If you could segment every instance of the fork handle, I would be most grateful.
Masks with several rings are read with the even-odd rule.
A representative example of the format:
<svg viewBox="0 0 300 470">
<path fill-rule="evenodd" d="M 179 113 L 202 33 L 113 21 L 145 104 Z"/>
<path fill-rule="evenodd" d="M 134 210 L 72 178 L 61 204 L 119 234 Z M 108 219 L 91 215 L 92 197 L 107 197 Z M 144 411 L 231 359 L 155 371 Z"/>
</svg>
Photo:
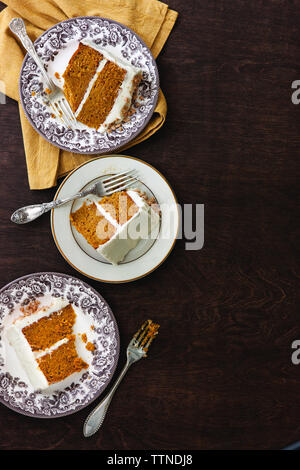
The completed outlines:
<svg viewBox="0 0 300 470">
<path fill-rule="evenodd" d="M 69 202 L 78 198 L 81 198 L 87 195 L 91 194 L 93 188 L 90 188 L 77 193 L 77 194 L 63 199 L 55 200 L 50 202 L 26 206 L 19 209 L 14 212 L 11 217 L 11 221 L 17 224 L 24 224 L 32 221 L 36 219 L 45 213 L 55 208 L 65 204 Z"/>
<path fill-rule="evenodd" d="M 117 388 L 130 366 L 133 362 L 128 358 L 126 363 L 119 376 L 112 389 L 100 402 L 92 411 L 88 416 L 85 421 L 83 427 L 83 433 L 85 437 L 89 437 L 98 431 L 102 424 L 106 415 L 109 406 L 113 396 Z"/>
<path fill-rule="evenodd" d="M 20 18 L 13 18 L 10 23 L 9 27 L 13 33 L 17 36 L 23 45 L 26 50 L 36 63 L 40 69 L 47 84 L 52 89 L 52 83 L 47 74 L 45 70 L 44 66 L 39 57 L 32 42 L 27 33 L 24 21 Z"/>
</svg>

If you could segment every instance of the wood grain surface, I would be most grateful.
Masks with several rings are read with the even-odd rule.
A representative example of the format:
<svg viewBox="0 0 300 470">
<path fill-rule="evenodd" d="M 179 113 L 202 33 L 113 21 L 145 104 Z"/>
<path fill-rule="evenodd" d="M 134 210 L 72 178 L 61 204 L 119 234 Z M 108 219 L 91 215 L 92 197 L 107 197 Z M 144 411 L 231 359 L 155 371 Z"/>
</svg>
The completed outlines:
<svg viewBox="0 0 300 470">
<path fill-rule="evenodd" d="M 161 324 L 160 332 L 147 359 L 130 370 L 115 396 L 101 431 L 89 439 L 82 437 L 82 424 L 93 405 L 65 418 L 42 420 L 22 416 L 0 405 L 0 450 L 29 449 L 41 450 L 148 449 L 278 449 L 300 438 L 300 367 L 291 362 L 291 343 L 300 337 L 299 296 L 299 199 L 300 107 L 291 103 L 292 81 L 300 79 L 300 38 L 299 33 L 300 1 L 227 0 L 169 0 L 169 6 L 179 12 L 178 21 L 157 61 L 163 90 L 168 103 L 168 115 L 164 127 L 148 140 L 125 152 L 150 163 L 163 173 L 173 188 L 180 204 L 205 204 L 205 245 L 200 251 L 186 251 L 184 239 L 178 240 L 172 253 L 161 267 L 145 278 L 130 284 L 112 285 L 87 280 L 68 265 L 57 250 L 52 238 L 48 215 L 26 226 L 17 226 L 10 222 L 10 214 L 21 205 L 52 200 L 56 190 L 30 191 L 28 186 L 24 150 L 17 103 L 9 99 L 0 108 L 1 143 L 0 158 L 0 245 L 1 249 L 0 278 L 1 286 L 25 274 L 44 271 L 67 273 L 83 279 L 100 292 L 110 305 L 118 321 L 121 340 L 119 371 L 124 362 L 127 343 L 138 325 L 149 317 Z"/>
</svg>

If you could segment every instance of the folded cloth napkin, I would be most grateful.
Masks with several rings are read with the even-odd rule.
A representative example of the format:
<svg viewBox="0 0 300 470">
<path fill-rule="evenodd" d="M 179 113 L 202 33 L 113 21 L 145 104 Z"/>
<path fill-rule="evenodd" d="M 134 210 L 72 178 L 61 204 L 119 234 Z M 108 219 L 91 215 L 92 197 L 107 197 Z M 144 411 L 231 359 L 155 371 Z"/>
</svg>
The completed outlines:
<svg viewBox="0 0 300 470">
<path fill-rule="evenodd" d="M 13 17 L 22 17 L 26 25 L 27 32 L 33 41 L 45 31 L 57 23 L 66 19 L 79 16 L 95 16 L 106 17 L 117 21 L 133 29 L 144 41 L 151 50 L 154 58 L 158 56 L 174 25 L 178 14 L 162 2 L 154 0 L 40 0 L 5 0 L 6 7 L 0 14 L 0 80 L 7 96 L 19 101 L 19 93 L 18 89 L 19 75 L 25 52 L 20 43 L 9 30 L 8 25 Z M 95 156 L 77 154 L 61 150 L 48 142 L 35 131 L 27 120 L 20 103 L 19 108 L 25 151 L 29 185 L 30 189 L 43 189 L 55 186 L 58 178 L 65 175 L 79 165 Z M 167 109 L 166 99 L 160 89 L 158 102 L 151 120 L 144 130 L 128 145 L 121 150 L 132 146 L 148 138 L 162 126 L 165 120 Z"/>
</svg>

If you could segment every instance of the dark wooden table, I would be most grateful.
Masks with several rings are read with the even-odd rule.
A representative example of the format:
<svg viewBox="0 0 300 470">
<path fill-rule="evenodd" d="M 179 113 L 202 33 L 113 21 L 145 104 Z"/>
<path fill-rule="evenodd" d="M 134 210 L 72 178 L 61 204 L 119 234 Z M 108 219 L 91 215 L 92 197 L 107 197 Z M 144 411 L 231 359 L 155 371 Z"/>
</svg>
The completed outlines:
<svg viewBox="0 0 300 470">
<path fill-rule="evenodd" d="M 180 13 L 177 23 L 158 60 L 162 88 L 168 101 L 168 116 L 165 126 L 151 139 L 125 152 L 152 164 L 167 177 L 181 204 L 205 204 L 205 245 L 200 251 L 186 251 L 184 239 L 178 240 L 172 253 L 161 267 L 146 278 L 130 284 L 113 285 L 89 281 L 73 270 L 60 255 L 51 236 L 48 216 L 26 226 L 15 226 L 9 221 L 12 211 L 23 204 L 50 200 L 57 190 L 30 191 L 28 187 L 24 151 L 17 104 L 9 99 L 0 108 L 1 143 L 0 188 L 1 249 L 0 280 L 1 286 L 25 274 L 43 271 L 53 271 L 71 274 L 83 279 L 100 292 L 109 303 L 118 321 L 122 345 L 118 371 L 123 364 L 127 343 L 137 325 L 149 317 L 161 323 L 161 330 L 147 361 L 132 368 L 116 394 L 102 430 L 88 440 L 82 436 L 82 423 L 94 405 L 65 418 L 41 420 L 23 416 L 0 406 L 0 449 L 166 449 L 278 449 L 300 438 L 300 367 L 291 363 L 292 341 L 300 339 L 298 242 L 299 229 L 298 196 L 300 137 L 300 107 L 291 102 L 292 82 L 300 78 L 300 44 L 299 33 L 300 1 L 224 0 L 170 0 L 169 6 Z"/>
</svg>

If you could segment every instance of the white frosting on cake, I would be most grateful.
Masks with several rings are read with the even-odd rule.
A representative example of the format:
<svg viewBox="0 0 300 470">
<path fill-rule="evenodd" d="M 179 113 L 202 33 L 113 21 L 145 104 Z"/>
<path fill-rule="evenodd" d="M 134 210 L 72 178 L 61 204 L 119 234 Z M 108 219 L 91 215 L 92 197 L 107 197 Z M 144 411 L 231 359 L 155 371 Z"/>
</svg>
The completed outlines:
<svg viewBox="0 0 300 470">
<path fill-rule="evenodd" d="M 116 265 L 123 260 L 129 251 L 134 248 L 142 238 L 148 238 L 151 233 L 159 223 L 160 219 L 159 215 L 154 211 L 144 198 L 139 195 L 137 191 L 133 190 L 128 190 L 127 193 L 133 200 L 139 209 L 128 221 L 123 224 L 118 224 L 96 199 L 95 202 L 100 213 L 116 228 L 116 232 L 108 241 L 97 248 L 97 252 L 113 264 Z"/>
<path fill-rule="evenodd" d="M 49 387 L 49 383 L 38 365 L 37 358 L 52 351 L 68 340 L 67 337 L 59 341 L 46 350 L 33 352 L 27 340 L 22 331 L 23 328 L 39 320 L 44 317 L 48 316 L 52 313 L 62 309 L 68 305 L 68 302 L 60 298 L 56 298 L 50 306 L 42 308 L 34 313 L 27 315 L 25 315 L 15 320 L 15 322 L 6 329 L 6 336 L 9 342 L 14 349 L 20 362 L 26 373 L 29 380 L 34 388 L 35 389 L 43 390 Z"/>
</svg>

